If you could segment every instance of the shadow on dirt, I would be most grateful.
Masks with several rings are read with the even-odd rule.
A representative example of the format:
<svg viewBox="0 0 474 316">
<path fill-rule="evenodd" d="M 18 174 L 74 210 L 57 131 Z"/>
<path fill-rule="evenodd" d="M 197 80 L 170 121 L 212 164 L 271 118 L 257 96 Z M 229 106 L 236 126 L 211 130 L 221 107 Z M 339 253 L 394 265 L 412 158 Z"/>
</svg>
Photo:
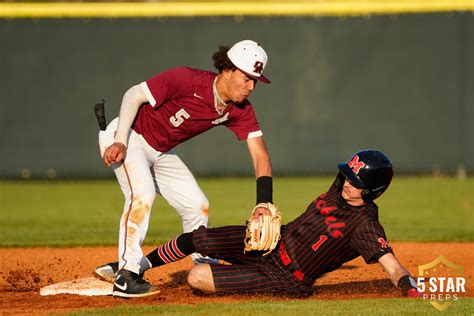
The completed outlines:
<svg viewBox="0 0 474 316">
<path fill-rule="evenodd" d="M 174 272 L 170 274 L 170 281 L 163 284 L 159 287 L 166 288 L 174 288 L 187 285 L 187 278 L 189 271 L 185 270 L 180 271 Z"/>
<path fill-rule="evenodd" d="M 362 281 L 356 281 L 332 284 L 317 285 L 317 280 L 313 288 L 313 293 L 308 295 L 312 296 L 336 294 L 339 296 L 350 295 L 377 294 L 398 293 L 398 291 L 388 279 L 376 279 L 378 280 Z M 188 288 L 187 282 L 187 278 L 189 271 L 176 271 L 170 275 L 171 280 L 159 286 L 164 289 Z M 283 297 L 294 297 L 296 296 L 286 293 L 271 293 L 267 294 L 252 294 L 263 298 L 269 295 L 275 296 L 275 295 Z M 236 296 L 247 297 L 249 294 L 237 294 L 220 294 L 216 296 Z M 201 296 L 209 296 L 209 295 L 193 290 L 193 294 Z M 355 266 L 345 266 L 346 269 L 355 269 Z"/>
<path fill-rule="evenodd" d="M 346 295 L 359 294 L 377 294 L 375 293 L 383 294 L 392 292 L 396 293 L 397 289 L 393 285 L 390 280 L 386 279 L 376 279 L 378 280 L 362 281 L 356 281 L 334 284 L 317 285 L 313 286 L 315 295 L 322 294 L 337 294 L 341 295 L 348 294 Z"/>
</svg>

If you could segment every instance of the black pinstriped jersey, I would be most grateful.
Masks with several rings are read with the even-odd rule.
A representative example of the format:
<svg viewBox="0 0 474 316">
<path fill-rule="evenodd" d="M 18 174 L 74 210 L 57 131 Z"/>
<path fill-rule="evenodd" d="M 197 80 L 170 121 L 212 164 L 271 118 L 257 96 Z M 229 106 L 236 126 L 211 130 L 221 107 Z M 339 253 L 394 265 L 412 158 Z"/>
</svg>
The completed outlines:
<svg viewBox="0 0 474 316">
<path fill-rule="evenodd" d="M 282 238 L 289 256 L 298 269 L 310 278 L 315 279 L 328 272 L 335 270 L 343 264 L 361 255 L 367 263 L 375 263 L 384 254 L 393 252 L 388 242 L 383 228 L 378 221 L 378 206 L 372 203 L 357 207 L 347 204 L 338 191 L 338 180 L 336 179 L 328 192 L 321 195 L 310 204 L 305 212 L 293 221 L 282 227 Z"/>
</svg>

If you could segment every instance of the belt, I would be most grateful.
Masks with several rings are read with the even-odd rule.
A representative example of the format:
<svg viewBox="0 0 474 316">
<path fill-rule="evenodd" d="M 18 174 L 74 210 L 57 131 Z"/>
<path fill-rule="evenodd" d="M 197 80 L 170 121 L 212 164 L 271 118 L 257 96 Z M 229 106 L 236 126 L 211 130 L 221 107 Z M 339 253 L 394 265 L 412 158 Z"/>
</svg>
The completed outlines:
<svg viewBox="0 0 474 316">
<path fill-rule="evenodd" d="M 289 257 L 284 244 L 285 243 L 281 242 L 279 250 L 280 250 L 280 256 L 282 261 L 285 266 L 289 268 L 290 272 L 292 272 L 295 277 L 300 281 L 302 281 L 304 277 L 304 273 L 297 269 L 295 265 Z"/>
</svg>

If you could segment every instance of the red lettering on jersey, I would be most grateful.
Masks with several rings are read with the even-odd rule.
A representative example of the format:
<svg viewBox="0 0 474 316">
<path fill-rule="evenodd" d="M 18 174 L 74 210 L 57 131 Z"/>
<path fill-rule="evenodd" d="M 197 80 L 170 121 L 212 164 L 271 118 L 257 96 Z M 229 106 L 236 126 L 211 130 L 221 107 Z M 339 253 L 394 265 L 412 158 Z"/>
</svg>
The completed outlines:
<svg viewBox="0 0 474 316">
<path fill-rule="evenodd" d="M 359 159 L 358 155 L 355 155 L 352 160 L 348 163 L 349 167 L 352 168 L 353 172 L 356 174 L 358 174 L 361 168 L 365 167 L 365 163 L 361 161 L 359 163 Z"/>
<path fill-rule="evenodd" d="M 326 202 L 323 200 L 318 200 L 320 201 L 316 201 L 316 205 L 317 209 L 321 209 Z"/>
<path fill-rule="evenodd" d="M 339 238 L 345 235 L 339 230 L 347 225 L 344 222 L 340 221 L 334 216 L 329 216 L 332 212 L 337 210 L 337 206 L 325 206 L 326 202 L 323 198 L 327 196 L 327 192 L 314 200 L 317 209 L 321 215 L 326 216 L 325 220 L 325 224 L 327 227 L 327 231 L 331 237 Z M 328 235 L 320 235 L 319 240 L 310 247 L 314 250 L 312 251 L 317 251 L 320 247 L 329 237 Z"/>
<path fill-rule="evenodd" d="M 326 218 L 325 223 L 328 227 L 329 225 L 329 224 L 337 220 L 336 219 L 334 216 L 330 216 Z"/>
<path fill-rule="evenodd" d="M 338 238 L 343 236 L 343 233 L 338 229 L 345 227 L 345 223 L 343 222 L 336 222 L 337 218 L 333 216 L 330 216 L 326 218 L 325 223 L 328 227 L 327 226 L 327 231 L 329 232 L 332 237 Z"/>
<path fill-rule="evenodd" d="M 379 239 L 378 237 L 378 241 L 382 249 L 383 248 L 391 248 L 390 243 L 389 245 L 388 240 L 387 242 L 384 238 L 380 237 Z"/>
<path fill-rule="evenodd" d="M 321 209 L 320 213 L 324 215 L 329 215 L 329 213 L 335 210 L 337 210 L 337 207 L 333 206 L 326 206 Z"/>
<path fill-rule="evenodd" d="M 317 251 L 319 248 L 328 238 L 326 235 L 321 235 L 318 241 L 312 245 L 312 249 L 315 251 Z"/>
<path fill-rule="evenodd" d="M 255 73 L 262 74 L 263 70 L 263 63 L 259 61 L 256 61 L 254 65 L 254 71 Z"/>
<path fill-rule="evenodd" d="M 337 222 L 330 225 L 329 224 L 328 231 L 333 237 L 338 238 L 343 236 L 343 233 L 337 228 L 341 228 L 345 227 L 345 223 L 341 222 Z"/>
</svg>

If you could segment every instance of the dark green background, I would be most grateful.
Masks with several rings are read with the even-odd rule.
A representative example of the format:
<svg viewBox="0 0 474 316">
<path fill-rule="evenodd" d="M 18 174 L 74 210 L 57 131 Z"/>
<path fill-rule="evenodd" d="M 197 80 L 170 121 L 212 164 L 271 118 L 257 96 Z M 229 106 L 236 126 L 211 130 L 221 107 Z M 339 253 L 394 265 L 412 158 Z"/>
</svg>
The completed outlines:
<svg viewBox="0 0 474 316">
<path fill-rule="evenodd" d="M 55 168 L 58 177 L 93 177 L 112 176 L 112 172 L 103 166 L 99 158 L 97 140 L 97 127 L 91 107 L 102 98 L 106 98 L 109 121 L 117 115 L 122 96 L 127 88 L 171 67 L 182 65 L 212 69 L 211 56 L 219 43 L 230 44 L 242 39 L 252 39 L 261 43 L 269 55 L 269 63 L 265 73 L 272 81 L 271 85 L 259 84 L 250 99 L 254 105 L 271 154 L 276 174 L 310 174 L 333 173 L 337 162 L 347 159 L 353 152 L 363 148 L 376 148 L 384 151 L 392 158 L 399 173 L 428 173 L 438 164 L 442 172 L 453 173 L 461 163 L 470 171 L 474 170 L 474 60 L 474 16 L 470 13 L 343 18 L 329 17 L 322 18 L 260 17 L 237 19 L 229 17 L 138 19 L 40 19 L 0 20 L 0 154 L 3 160 L 0 166 L 0 177 L 19 177 L 22 168 L 30 169 L 33 177 L 46 177 L 47 168 Z M 224 127 L 219 127 L 177 147 L 179 155 L 197 175 L 249 174 L 252 170 L 245 143 L 236 141 L 235 136 Z"/>
</svg>

